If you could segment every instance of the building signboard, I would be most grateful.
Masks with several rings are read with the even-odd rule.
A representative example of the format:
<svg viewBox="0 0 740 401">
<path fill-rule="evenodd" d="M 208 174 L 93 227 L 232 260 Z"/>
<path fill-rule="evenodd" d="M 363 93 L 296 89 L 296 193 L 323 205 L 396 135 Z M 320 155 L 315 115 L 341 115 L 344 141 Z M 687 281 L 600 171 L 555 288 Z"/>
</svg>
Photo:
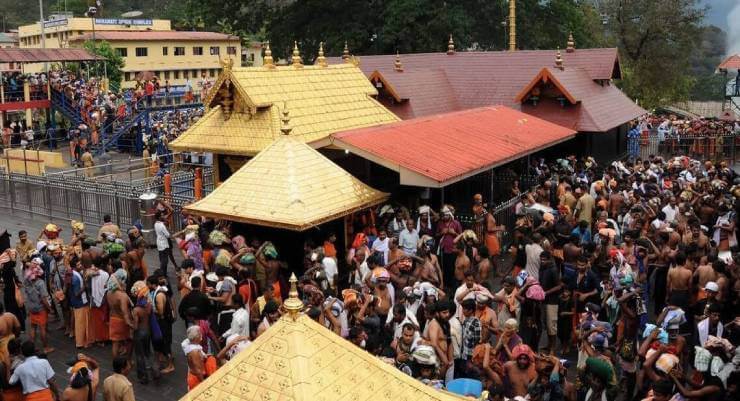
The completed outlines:
<svg viewBox="0 0 740 401">
<path fill-rule="evenodd" d="M 94 23 L 101 25 L 142 25 L 149 26 L 153 25 L 153 21 L 150 19 L 128 19 L 106 18 L 96 18 Z"/>
</svg>

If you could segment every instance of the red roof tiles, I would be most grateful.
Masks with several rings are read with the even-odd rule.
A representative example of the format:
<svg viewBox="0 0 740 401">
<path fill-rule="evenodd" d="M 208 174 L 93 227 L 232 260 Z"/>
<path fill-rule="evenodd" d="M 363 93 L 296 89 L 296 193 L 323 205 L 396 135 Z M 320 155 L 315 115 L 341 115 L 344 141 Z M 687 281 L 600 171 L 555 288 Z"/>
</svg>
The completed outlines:
<svg viewBox="0 0 740 401">
<path fill-rule="evenodd" d="M 499 104 L 518 109 L 524 108 L 516 99 L 517 95 L 536 78 L 543 68 L 550 68 L 568 93 L 574 95 L 576 101 L 583 104 L 586 113 L 569 111 L 557 116 L 559 121 L 584 132 L 603 132 L 625 123 L 645 113 L 615 87 L 609 84 L 603 85 L 595 81 L 608 82 L 613 78 L 621 78 L 617 49 L 580 49 L 562 54 L 564 71 L 554 69 L 556 51 L 544 50 L 481 52 L 460 52 L 450 55 L 442 53 L 404 54 L 399 56 L 404 68 L 403 72 L 393 71 L 396 55 L 363 56 L 359 66 L 370 78 L 375 77 L 382 80 L 385 86 L 393 89 L 400 100 L 386 105 L 403 119 Z M 555 110 L 545 110 L 540 113 L 546 118 L 552 117 Z M 331 62 L 341 62 L 338 58 Z"/>
<path fill-rule="evenodd" d="M 239 37 L 232 35 L 214 32 L 182 31 L 98 31 L 95 35 L 96 40 L 125 41 L 240 41 Z M 92 33 L 88 33 L 76 37 L 70 40 L 77 41 L 84 41 L 92 39 Z"/>
<path fill-rule="evenodd" d="M 563 127 L 507 107 L 498 106 L 479 108 L 412 119 L 380 126 L 341 132 L 333 135 L 332 141 L 334 145 L 345 149 L 400 173 L 400 184 L 433 187 L 442 187 L 489 169 L 571 138 L 577 134 L 575 130 Z"/>
<path fill-rule="evenodd" d="M 723 70 L 740 69 L 740 54 L 736 54 L 728 57 L 718 66 L 718 69 Z"/>
<path fill-rule="evenodd" d="M 87 61 L 96 59 L 95 55 L 83 49 L 39 49 L 17 48 L 0 48 L 0 62 L 35 63 L 41 62 L 64 61 Z"/>
</svg>

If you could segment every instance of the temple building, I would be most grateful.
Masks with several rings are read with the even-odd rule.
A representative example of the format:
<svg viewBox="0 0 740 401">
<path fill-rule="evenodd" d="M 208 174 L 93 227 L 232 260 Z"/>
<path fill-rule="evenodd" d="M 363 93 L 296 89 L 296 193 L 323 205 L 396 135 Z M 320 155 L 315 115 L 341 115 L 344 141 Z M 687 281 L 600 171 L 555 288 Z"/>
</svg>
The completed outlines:
<svg viewBox="0 0 740 401">
<path fill-rule="evenodd" d="M 326 138 L 336 132 L 399 121 L 398 117 L 381 104 L 374 98 L 378 93 L 355 63 L 327 64 L 322 50 L 314 65 L 304 65 L 296 45 L 289 66 L 278 66 L 274 64 L 268 44 L 262 66 L 239 68 L 227 66 L 203 102 L 208 109 L 205 115 L 169 145 L 175 151 L 213 152 L 218 182 L 222 182 L 252 157 L 265 148 L 281 135 L 280 107 L 287 103 L 290 110 L 291 136 L 309 144 Z"/>
<path fill-rule="evenodd" d="M 411 377 L 339 336 L 302 313 L 303 304 L 298 298 L 295 274 L 291 279 L 290 297 L 284 303 L 285 314 L 250 345 L 183 397 L 179 401 L 249 400 L 272 401 L 327 401 L 350 400 L 401 401 L 457 401 L 469 399 L 444 391 L 437 390 Z"/>
<path fill-rule="evenodd" d="M 627 124 L 647 112 L 621 92 L 613 83 L 622 77 L 617 48 L 577 49 L 571 36 L 565 50 L 472 51 L 457 52 L 451 36 L 447 52 L 363 56 L 360 67 L 379 92 L 378 100 L 403 119 L 407 119 L 494 105 L 503 105 L 580 132 L 572 144 L 597 158 L 606 160 L 626 150 Z M 330 62 L 340 62 L 340 58 L 332 58 Z"/>
</svg>

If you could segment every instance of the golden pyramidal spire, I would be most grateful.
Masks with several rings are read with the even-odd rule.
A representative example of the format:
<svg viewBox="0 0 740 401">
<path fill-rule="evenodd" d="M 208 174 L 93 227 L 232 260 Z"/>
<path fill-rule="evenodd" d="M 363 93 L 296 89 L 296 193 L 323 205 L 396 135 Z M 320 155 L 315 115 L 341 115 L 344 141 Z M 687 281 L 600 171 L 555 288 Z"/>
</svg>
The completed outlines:
<svg viewBox="0 0 740 401">
<path fill-rule="evenodd" d="M 455 47 L 453 39 L 452 34 L 450 34 L 448 43 L 447 52 L 448 55 L 451 55 L 455 53 Z"/>
<path fill-rule="evenodd" d="M 398 72 L 403 72 L 403 66 L 400 57 L 400 53 L 397 51 L 396 57 L 394 63 L 394 70 Z"/>
<path fill-rule="evenodd" d="M 295 321 L 297 318 L 299 313 L 303 310 L 304 306 L 303 302 L 300 300 L 299 295 L 297 289 L 297 278 L 293 272 L 289 280 L 290 286 L 288 297 L 289 298 L 284 301 L 283 306 L 292 320 Z"/>
<path fill-rule="evenodd" d="M 564 70 L 563 61 L 562 55 L 559 47 L 558 46 L 556 55 L 555 64 L 556 68 L 563 70 Z"/>
<path fill-rule="evenodd" d="M 265 54 L 263 60 L 263 66 L 266 68 L 271 69 L 275 68 L 274 61 L 273 59 L 269 41 L 267 41 L 266 44 L 265 50 Z"/>
<path fill-rule="evenodd" d="M 300 55 L 300 52 L 297 45 L 297 41 L 294 41 L 294 46 L 291 59 L 292 64 L 294 67 L 299 68 L 303 67 L 302 59 Z"/>
<path fill-rule="evenodd" d="M 575 43 L 574 38 L 572 32 L 570 32 L 568 37 L 566 51 L 567 53 L 571 53 L 575 51 Z"/>
<path fill-rule="evenodd" d="M 324 54 L 323 43 L 324 42 L 320 42 L 320 45 L 317 58 L 316 59 L 315 64 L 321 66 L 321 67 L 325 67 L 327 66 L 327 62 Z"/>
<path fill-rule="evenodd" d="M 289 112 L 287 106 L 287 102 L 284 102 L 283 105 L 281 121 L 282 121 L 281 130 L 281 132 L 285 135 L 289 135 L 292 130 L 292 128 L 290 125 L 290 119 Z"/>
<path fill-rule="evenodd" d="M 342 60 L 346 61 L 344 62 L 349 62 L 350 56 L 350 54 L 347 41 L 345 41 L 342 56 Z"/>
</svg>

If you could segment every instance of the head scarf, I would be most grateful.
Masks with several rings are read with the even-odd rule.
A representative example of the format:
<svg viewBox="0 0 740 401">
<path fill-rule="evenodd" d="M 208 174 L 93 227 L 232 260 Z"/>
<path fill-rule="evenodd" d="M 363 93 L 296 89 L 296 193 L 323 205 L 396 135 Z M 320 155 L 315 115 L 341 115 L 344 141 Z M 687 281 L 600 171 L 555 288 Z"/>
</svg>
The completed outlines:
<svg viewBox="0 0 740 401">
<path fill-rule="evenodd" d="M 608 385 L 612 384 L 615 377 L 615 374 L 612 366 L 608 362 L 601 358 L 593 357 L 589 357 L 586 361 L 586 367 L 587 371 L 596 376 L 600 378 Z"/>
<path fill-rule="evenodd" d="M 534 353 L 528 345 L 522 343 L 517 345 L 516 345 L 512 351 L 512 356 L 514 360 L 518 359 L 519 357 L 523 355 L 527 356 L 530 362 L 534 362 Z"/>
<path fill-rule="evenodd" d="M 110 292 L 114 292 L 119 289 L 123 288 L 127 279 L 127 272 L 122 268 L 117 270 L 110 276 L 108 281 L 106 285 L 106 289 Z"/>
</svg>

